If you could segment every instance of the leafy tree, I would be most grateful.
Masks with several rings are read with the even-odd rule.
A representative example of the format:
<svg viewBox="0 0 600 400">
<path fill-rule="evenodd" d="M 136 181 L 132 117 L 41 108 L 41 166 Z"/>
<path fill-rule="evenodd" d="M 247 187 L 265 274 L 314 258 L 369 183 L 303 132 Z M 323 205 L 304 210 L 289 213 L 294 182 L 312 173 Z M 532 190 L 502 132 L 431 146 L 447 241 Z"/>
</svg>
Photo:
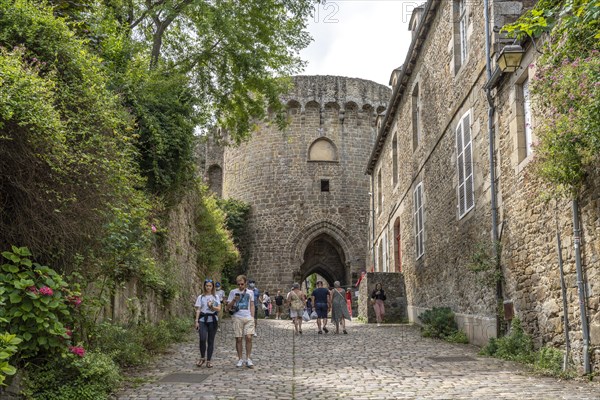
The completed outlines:
<svg viewBox="0 0 600 400">
<path fill-rule="evenodd" d="M 0 245 L 7 247 L 12 243 L 25 243 L 42 261 L 52 261 L 60 270 L 68 265 L 76 253 L 85 254 L 99 246 L 104 224 L 111 218 L 111 208 L 129 201 L 141 184 L 133 162 L 136 152 L 131 140 L 125 133 L 130 126 L 130 119 L 113 92 L 108 90 L 108 80 L 102 69 L 101 60 L 88 50 L 84 42 L 76 38 L 65 22 L 54 17 L 51 8 L 24 0 L 0 0 L 0 69 L 4 72 L 0 77 L 0 184 Z"/>
<path fill-rule="evenodd" d="M 216 123 L 227 130 L 234 141 L 238 142 L 248 137 L 253 129 L 252 120 L 265 117 L 267 107 L 276 114 L 283 109 L 278 96 L 288 89 L 289 81 L 281 78 L 300 71 L 303 64 L 298 55 L 300 50 L 308 45 L 310 38 L 305 30 L 307 17 L 311 15 L 313 1 L 299 0 L 246 0 L 242 1 L 170 0 L 108 2 L 118 20 L 127 25 L 134 38 L 136 32 L 144 39 L 151 67 L 156 68 L 163 64 L 169 71 L 179 71 L 189 76 L 197 98 L 195 107 L 199 114 L 201 126 Z M 279 114 L 278 123 L 284 125 L 283 115 Z"/>
</svg>

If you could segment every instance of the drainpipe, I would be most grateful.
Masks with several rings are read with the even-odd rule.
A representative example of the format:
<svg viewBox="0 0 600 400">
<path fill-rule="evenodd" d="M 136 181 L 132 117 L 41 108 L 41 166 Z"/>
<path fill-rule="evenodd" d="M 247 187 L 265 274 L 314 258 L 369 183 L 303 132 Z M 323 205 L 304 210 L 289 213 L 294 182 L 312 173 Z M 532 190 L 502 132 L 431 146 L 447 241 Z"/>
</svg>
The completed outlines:
<svg viewBox="0 0 600 400">
<path fill-rule="evenodd" d="M 579 300 L 583 341 L 583 362 L 585 374 L 590 374 L 591 370 L 589 354 L 589 332 L 587 320 L 587 315 L 585 303 L 585 288 L 583 280 L 583 273 L 582 269 L 580 245 L 581 241 L 579 221 L 579 209 L 577 197 L 575 197 L 572 202 L 573 223 L 576 269 Z"/>
<path fill-rule="evenodd" d="M 375 239 L 375 216 L 374 207 L 375 203 L 374 196 L 374 187 L 375 189 L 374 183 L 375 185 L 374 178 L 374 174 L 372 174 L 371 177 L 371 194 L 370 192 L 371 200 L 371 220 L 372 230 L 371 241 L 372 263 L 372 268 L 374 272 L 375 260 L 376 260 L 374 243 Z"/>
<path fill-rule="evenodd" d="M 559 267 L 560 277 L 561 290 L 561 294 L 563 306 L 563 310 L 565 341 L 565 353 L 563 361 L 563 371 L 567 371 L 570 355 L 569 322 L 568 311 L 566 288 L 564 277 L 563 261 L 562 254 L 562 248 L 561 239 L 558 222 L 558 217 L 556 223 L 556 231 L 557 247 Z"/>
<path fill-rule="evenodd" d="M 488 102 L 488 126 L 489 148 L 490 183 L 491 199 L 492 238 L 493 244 L 493 257 L 495 261 L 497 271 L 500 272 L 500 259 L 498 251 L 497 211 L 495 164 L 495 151 L 494 147 L 495 139 L 493 120 L 495 109 L 490 87 L 486 85 L 486 94 Z M 484 0 L 485 34 L 486 60 L 486 71 L 487 83 L 492 79 L 491 57 L 489 0 Z M 502 283 L 500 279 L 497 279 L 496 286 L 496 333 L 497 337 L 501 337 L 501 317 L 499 314 L 499 308 L 502 303 L 503 298 L 502 293 Z"/>
</svg>

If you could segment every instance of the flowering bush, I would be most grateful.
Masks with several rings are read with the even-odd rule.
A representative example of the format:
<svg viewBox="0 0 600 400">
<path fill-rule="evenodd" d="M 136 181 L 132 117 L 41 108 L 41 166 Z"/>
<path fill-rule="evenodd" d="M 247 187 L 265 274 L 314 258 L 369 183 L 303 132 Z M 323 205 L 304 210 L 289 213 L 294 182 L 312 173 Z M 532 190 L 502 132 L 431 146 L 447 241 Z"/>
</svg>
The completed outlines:
<svg viewBox="0 0 600 400">
<path fill-rule="evenodd" d="M 600 152 L 600 58 L 597 51 L 593 51 L 591 56 L 583 59 L 579 58 L 572 61 L 564 60 L 559 66 L 547 65 L 540 67 L 535 77 L 532 91 L 540 105 L 543 116 L 540 123 L 536 125 L 536 133 L 539 139 L 539 144 L 536 148 L 536 172 L 554 187 L 557 192 L 569 195 L 576 195 L 580 190 L 585 178 L 598 161 Z"/>
<path fill-rule="evenodd" d="M 0 309 L 0 330 L 16 335 L 23 340 L 18 349 L 21 360 L 35 356 L 42 351 L 51 352 L 65 350 L 71 337 L 65 327 L 65 322 L 72 326 L 71 310 L 74 304 L 68 297 L 79 298 L 78 294 L 71 291 L 68 285 L 59 274 L 49 267 L 34 263 L 30 260 L 31 252 L 25 247 L 12 246 L 12 251 L 3 252 L 2 256 L 10 262 L 0 266 L 0 285 L 3 289 L 0 301 L 5 304 Z"/>
<path fill-rule="evenodd" d="M 83 357 L 85 353 L 85 351 L 83 347 L 79 346 L 69 346 L 69 351 L 74 354 L 80 357 Z"/>
</svg>

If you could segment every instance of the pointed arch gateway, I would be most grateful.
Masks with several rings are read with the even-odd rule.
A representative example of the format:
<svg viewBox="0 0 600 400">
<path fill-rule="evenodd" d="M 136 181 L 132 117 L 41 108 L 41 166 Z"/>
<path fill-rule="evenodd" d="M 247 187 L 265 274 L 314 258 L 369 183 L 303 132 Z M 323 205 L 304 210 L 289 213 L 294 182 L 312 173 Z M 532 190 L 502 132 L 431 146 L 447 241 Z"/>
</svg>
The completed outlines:
<svg viewBox="0 0 600 400">
<path fill-rule="evenodd" d="M 323 277 L 331 287 L 334 281 L 340 281 L 344 286 L 346 273 L 345 262 L 345 258 L 341 247 L 337 241 L 326 233 L 322 233 L 313 239 L 307 246 L 304 252 L 304 261 L 300 267 L 300 279 L 303 280 L 311 274 L 316 273 Z"/>
<path fill-rule="evenodd" d="M 294 267 L 293 281 L 302 281 L 315 272 L 323 277 L 331 286 L 336 279 L 343 285 L 349 284 L 348 260 L 350 260 L 351 248 L 346 232 L 337 224 L 327 221 L 322 221 L 310 225 L 294 236 L 289 244 L 291 262 Z"/>
</svg>

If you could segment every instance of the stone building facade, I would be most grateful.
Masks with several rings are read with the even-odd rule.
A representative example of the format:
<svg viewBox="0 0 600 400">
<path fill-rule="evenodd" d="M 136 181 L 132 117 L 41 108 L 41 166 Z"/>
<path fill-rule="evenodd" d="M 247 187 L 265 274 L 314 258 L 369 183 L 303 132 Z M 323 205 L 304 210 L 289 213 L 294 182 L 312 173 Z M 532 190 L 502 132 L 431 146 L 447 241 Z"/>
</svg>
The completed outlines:
<svg viewBox="0 0 600 400">
<path fill-rule="evenodd" d="M 482 345 L 496 335 L 499 321 L 496 305 L 499 299 L 513 305 L 515 313 L 538 344 L 564 345 L 561 317 L 562 309 L 556 252 L 555 225 L 558 218 L 564 246 L 568 307 L 574 360 L 581 365 L 581 331 L 572 249 L 573 234 L 570 211 L 567 204 L 543 204 L 537 195 L 539 184 L 526 176 L 532 153 L 527 143 L 535 140 L 535 116 L 531 113 L 526 79 L 535 51 L 528 49 L 519 69 L 515 73 L 502 75 L 492 91 L 485 91 L 488 80 L 484 3 L 461 0 L 442 1 L 430 0 L 414 11 L 410 26 L 413 31 L 413 40 L 404 64 L 392 74 L 393 92 L 386 114 L 380 117 L 378 135 L 367 166 L 372 183 L 374 220 L 370 229 L 375 271 L 401 271 L 404 275 L 409 320 L 417 323 L 420 312 L 433 307 L 449 306 L 455 311 L 459 325 L 474 343 Z M 598 180 L 596 176 L 581 202 L 583 229 L 584 264 L 587 286 L 586 301 L 595 367 L 599 369 L 600 316 L 598 305 L 600 282 Z M 521 15 L 534 1 L 490 1 L 490 59 L 494 60 L 506 41 L 492 27 L 500 27 Z M 493 271 L 485 261 L 492 252 L 493 215 L 497 223 L 495 227 L 501 248 L 501 271 L 504 278 L 502 287 L 497 288 Z M 494 186 L 491 177 L 490 148 L 493 152 Z"/>
<path fill-rule="evenodd" d="M 367 233 L 369 214 L 369 177 L 365 175 L 364 168 L 376 135 L 376 115 L 383 110 L 389 99 L 390 91 L 388 87 L 367 80 L 330 76 L 298 76 L 293 78 L 294 88 L 282 99 L 286 105 L 290 125 L 282 132 L 273 124 L 261 123 L 250 140 L 236 147 L 226 147 L 221 155 L 211 146 L 206 159 L 207 178 L 213 190 L 222 190 L 223 198 L 235 198 L 251 205 L 247 242 L 249 255 L 247 275 L 256 281 L 259 288 L 274 291 L 278 289 L 288 290 L 292 282 L 301 280 L 316 272 L 331 284 L 337 279 L 344 285 L 350 285 L 360 271 L 366 267 Z M 222 187 L 217 180 L 222 170 Z"/>
</svg>

